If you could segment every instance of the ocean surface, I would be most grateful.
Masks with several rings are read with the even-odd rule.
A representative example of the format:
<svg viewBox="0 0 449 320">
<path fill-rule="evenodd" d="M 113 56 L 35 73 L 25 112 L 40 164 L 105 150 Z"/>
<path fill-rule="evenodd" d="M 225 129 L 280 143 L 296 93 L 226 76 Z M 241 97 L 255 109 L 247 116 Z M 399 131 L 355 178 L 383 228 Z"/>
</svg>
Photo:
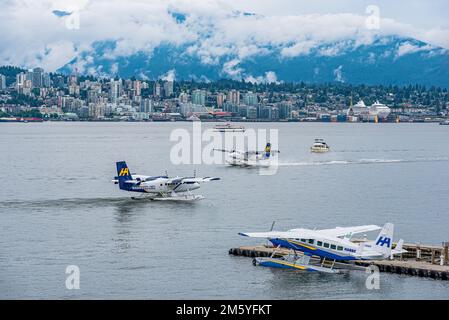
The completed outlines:
<svg viewBox="0 0 449 320">
<path fill-rule="evenodd" d="M 175 129 L 192 130 L 192 123 L 54 123 L 0 124 L 0 156 L 2 185 L 0 190 L 0 298 L 53 299 L 117 298 L 140 299 L 449 299 L 449 282 L 381 273 L 380 290 L 368 290 L 365 285 L 367 274 L 357 271 L 336 275 L 279 270 L 253 266 L 250 258 L 230 256 L 227 251 L 232 247 L 265 243 L 261 240 L 239 237 L 238 232 L 265 231 L 276 221 L 275 229 L 282 230 L 298 227 L 319 228 L 395 222 L 395 239 L 433 244 L 449 241 L 449 127 L 432 124 L 245 123 L 246 128 L 278 130 L 279 166 L 275 175 L 264 175 L 257 169 L 236 168 L 215 164 L 174 165 L 169 154 L 176 143 L 169 140 Z M 196 203 L 176 203 L 131 200 L 129 194 L 121 191 L 110 181 L 116 174 L 114 162 L 125 159 L 133 173 L 177 176 L 218 176 L 223 180 L 206 184 L 194 192 L 206 198 Z M 77 265 L 80 270 L 80 290 L 68 290 L 65 286 L 67 265 Z M 308 151 L 315 138 L 323 138 L 332 147 L 328 154 L 312 154 Z M 213 123 L 203 123 L 203 129 L 213 127 Z"/>
</svg>

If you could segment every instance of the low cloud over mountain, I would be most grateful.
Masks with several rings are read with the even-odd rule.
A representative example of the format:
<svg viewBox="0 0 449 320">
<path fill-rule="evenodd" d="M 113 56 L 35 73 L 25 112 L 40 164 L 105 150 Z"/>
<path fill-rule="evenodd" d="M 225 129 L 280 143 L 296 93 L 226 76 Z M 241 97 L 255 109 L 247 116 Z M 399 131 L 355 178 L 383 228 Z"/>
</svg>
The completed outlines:
<svg viewBox="0 0 449 320">
<path fill-rule="evenodd" d="M 396 84 L 417 83 L 449 86 L 449 42 L 448 31 L 440 28 L 421 29 L 386 18 L 380 18 L 377 25 L 369 25 L 368 15 L 348 14 L 262 15 L 239 11 L 227 2 L 207 0 L 199 1 L 175 0 L 164 0 L 123 2 L 118 0 L 85 0 L 71 1 L 68 7 L 64 1 L 17 1 L 9 0 L 0 14 L 0 27 L 7 25 L 18 32 L 6 34 L 0 45 L 0 63 L 24 66 L 41 66 L 51 71 L 77 72 L 95 75 L 150 78 L 171 77 L 206 81 L 224 77 L 255 82 L 306 81 L 313 82 L 334 81 L 356 83 L 392 83 Z"/>
</svg>

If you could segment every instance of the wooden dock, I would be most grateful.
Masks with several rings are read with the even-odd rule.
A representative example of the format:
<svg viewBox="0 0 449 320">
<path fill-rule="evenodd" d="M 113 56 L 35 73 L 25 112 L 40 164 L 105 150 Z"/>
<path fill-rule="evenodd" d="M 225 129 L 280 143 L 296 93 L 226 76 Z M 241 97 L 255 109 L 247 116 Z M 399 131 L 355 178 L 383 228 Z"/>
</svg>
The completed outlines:
<svg viewBox="0 0 449 320">
<path fill-rule="evenodd" d="M 403 246 L 408 252 L 401 255 L 392 260 L 355 261 L 356 265 L 364 267 L 374 265 L 378 267 L 380 272 L 384 272 L 423 277 L 427 277 L 440 280 L 449 280 L 448 245 L 447 241 L 440 246 L 434 245 L 410 244 L 404 244 Z M 229 254 L 238 256 L 253 257 L 270 257 L 275 250 L 274 257 L 279 258 L 288 254 L 290 250 L 281 248 L 277 249 L 273 247 L 262 245 L 257 246 L 243 246 L 236 248 L 230 248 Z"/>
</svg>

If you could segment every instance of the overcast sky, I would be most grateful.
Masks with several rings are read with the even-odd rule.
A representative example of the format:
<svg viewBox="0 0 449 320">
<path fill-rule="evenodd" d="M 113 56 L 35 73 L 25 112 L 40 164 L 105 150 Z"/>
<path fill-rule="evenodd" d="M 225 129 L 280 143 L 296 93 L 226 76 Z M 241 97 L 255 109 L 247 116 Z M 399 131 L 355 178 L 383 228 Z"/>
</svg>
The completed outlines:
<svg viewBox="0 0 449 320">
<path fill-rule="evenodd" d="M 145 52 L 150 56 L 153 49 L 163 43 L 188 46 L 186 54 L 196 55 L 206 64 L 222 64 L 225 72 L 232 73 L 237 72 L 241 61 L 257 54 L 267 54 L 268 48 L 275 48 L 282 53 L 280 58 L 287 58 L 310 53 L 314 49 L 329 44 L 319 52 L 323 55 L 337 55 L 345 50 L 344 41 L 353 39 L 357 45 L 371 44 L 376 37 L 395 36 L 418 39 L 429 44 L 426 50 L 436 46 L 449 50 L 449 0 L 426 1 L 410 0 L 404 1 L 322 0 L 98 0 L 0 0 L 0 65 L 10 64 L 28 67 L 39 65 L 50 71 L 58 69 L 82 54 L 88 52 L 77 67 L 82 71 L 92 58 L 89 53 L 94 53 L 93 43 L 113 40 L 118 46 L 110 52 L 104 52 L 104 56 L 113 59 L 119 56 L 126 56 L 138 52 Z M 375 29 L 367 28 L 367 6 L 376 5 L 379 9 L 380 26 Z M 397 48 L 396 56 L 424 50 L 411 43 L 406 43 Z M 179 22 L 172 16 L 172 12 L 185 14 L 185 21 Z M 236 13 L 236 11 L 251 12 L 259 15 L 249 16 Z M 222 61 L 221 57 L 234 57 L 233 61 Z M 65 17 L 64 12 L 75 12 Z"/>
<path fill-rule="evenodd" d="M 382 17 L 391 18 L 399 22 L 407 23 L 415 26 L 425 28 L 442 27 L 449 28 L 449 0 L 432 0 L 428 1 L 424 0 L 362 0 L 228 0 L 227 2 L 245 11 L 250 11 L 262 14 L 269 15 L 274 14 L 279 15 L 319 13 L 323 14 L 330 13 L 347 13 L 364 14 L 367 6 L 374 5 L 378 5 Z"/>
</svg>

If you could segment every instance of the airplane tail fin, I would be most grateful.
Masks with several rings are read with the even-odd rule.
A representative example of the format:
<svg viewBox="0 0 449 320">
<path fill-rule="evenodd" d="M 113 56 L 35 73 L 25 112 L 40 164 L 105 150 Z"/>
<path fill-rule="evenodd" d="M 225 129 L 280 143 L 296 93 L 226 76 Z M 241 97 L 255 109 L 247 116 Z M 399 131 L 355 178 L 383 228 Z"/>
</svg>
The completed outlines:
<svg viewBox="0 0 449 320">
<path fill-rule="evenodd" d="M 392 254 L 398 254 L 405 253 L 408 251 L 404 249 L 403 250 L 403 246 L 404 240 L 402 239 L 400 239 L 397 243 L 395 248 L 392 250 Z"/>
<path fill-rule="evenodd" d="M 376 250 L 381 252 L 385 257 L 389 257 L 391 254 L 392 247 L 393 241 L 392 242 L 394 231 L 394 224 L 390 223 L 386 223 L 383 227 L 381 231 L 375 241 L 374 246 Z"/>
<path fill-rule="evenodd" d="M 132 180 L 132 176 L 128 167 L 125 161 L 121 161 L 116 163 L 117 171 L 117 178 L 120 189 L 125 190 L 127 190 L 125 183 L 125 181 L 130 180 Z"/>
<path fill-rule="evenodd" d="M 264 151 L 264 158 L 268 158 L 266 159 L 270 158 L 271 154 L 271 143 L 267 143 L 265 148 Z"/>
</svg>

